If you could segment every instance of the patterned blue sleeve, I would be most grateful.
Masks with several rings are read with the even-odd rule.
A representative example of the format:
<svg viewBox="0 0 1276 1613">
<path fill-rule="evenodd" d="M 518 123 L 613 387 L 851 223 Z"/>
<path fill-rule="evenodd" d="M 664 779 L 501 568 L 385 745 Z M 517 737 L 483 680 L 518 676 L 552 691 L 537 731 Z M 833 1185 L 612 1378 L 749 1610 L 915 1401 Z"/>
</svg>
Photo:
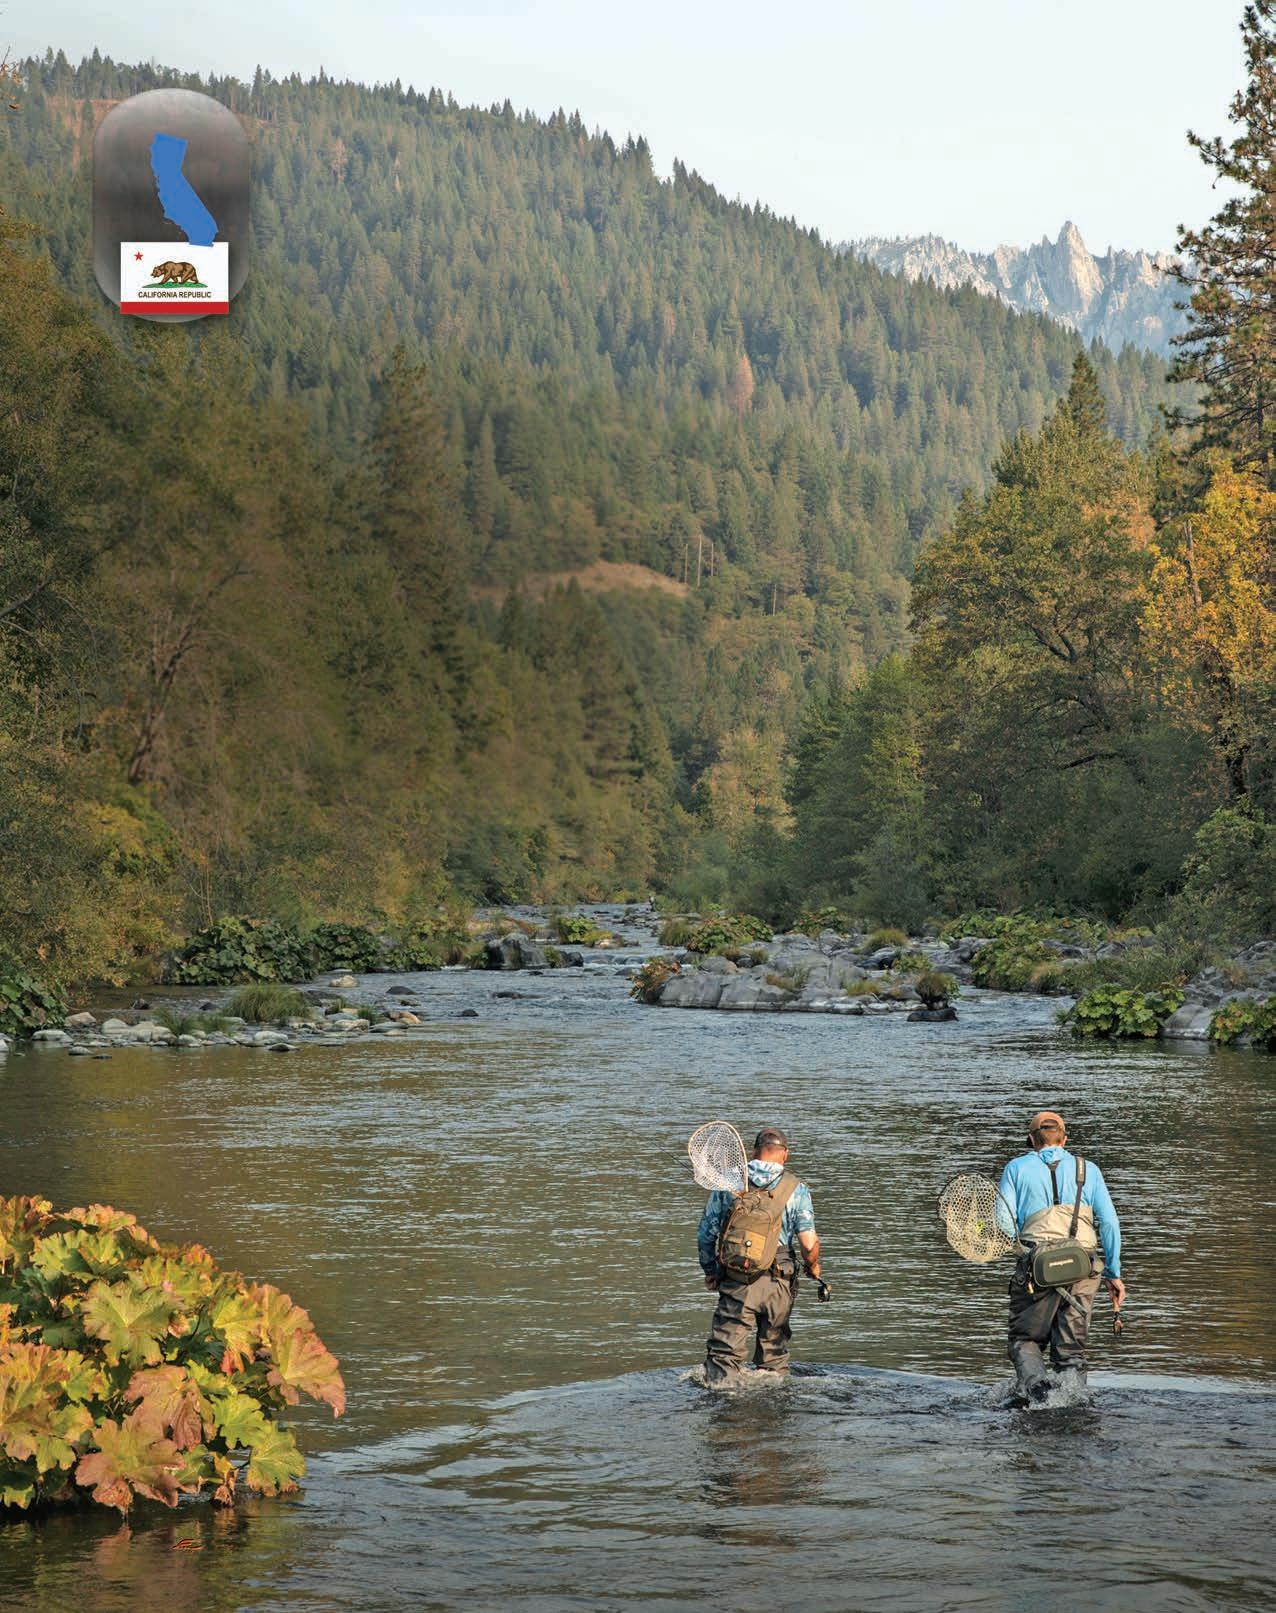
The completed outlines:
<svg viewBox="0 0 1276 1613">
<path fill-rule="evenodd" d="M 711 1194 L 700 1220 L 697 1237 L 699 1262 L 707 1275 L 713 1273 L 717 1267 L 717 1242 L 726 1219 L 732 1195 L 719 1191 Z"/>
<path fill-rule="evenodd" d="M 786 1209 L 782 1234 L 784 1242 L 791 1244 L 801 1232 L 815 1232 L 815 1221 L 811 1194 L 808 1186 L 804 1183 L 800 1183 L 792 1195 Z"/>
</svg>

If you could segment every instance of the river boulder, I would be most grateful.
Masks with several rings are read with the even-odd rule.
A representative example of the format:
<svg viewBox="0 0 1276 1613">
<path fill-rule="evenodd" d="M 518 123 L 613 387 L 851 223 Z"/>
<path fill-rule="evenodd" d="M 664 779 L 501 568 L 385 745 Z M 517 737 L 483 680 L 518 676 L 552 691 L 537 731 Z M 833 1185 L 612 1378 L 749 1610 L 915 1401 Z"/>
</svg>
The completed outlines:
<svg viewBox="0 0 1276 1613">
<path fill-rule="evenodd" d="M 1173 1039 L 1204 1040 L 1208 1039 L 1209 1027 L 1215 1010 L 1213 1005 L 1199 1001 L 1190 1001 L 1185 1003 L 1161 1025 L 1160 1033 L 1162 1037 Z"/>
<path fill-rule="evenodd" d="M 672 975 L 661 990 L 658 1001 L 661 1006 L 672 1007 L 713 1009 L 718 1008 L 727 977 L 720 973 L 695 970 Z"/>
<path fill-rule="evenodd" d="M 542 946 L 517 932 L 512 932 L 504 936 L 489 938 L 485 943 L 486 965 L 489 969 L 509 971 L 527 969 L 543 969 L 548 967 L 548 959 Z"/>
</svg>

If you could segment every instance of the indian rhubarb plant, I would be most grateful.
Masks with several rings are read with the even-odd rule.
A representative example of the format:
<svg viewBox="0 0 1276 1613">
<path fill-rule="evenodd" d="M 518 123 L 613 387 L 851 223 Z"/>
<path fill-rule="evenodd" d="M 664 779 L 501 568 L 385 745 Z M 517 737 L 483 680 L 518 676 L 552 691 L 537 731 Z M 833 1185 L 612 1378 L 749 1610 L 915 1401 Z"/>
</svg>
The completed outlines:
<svg viewBox="0 0 1276 1613">
<path fill-rule="evenodd" d="M 305 1467 L 293 1435 L 277 1419 L 304 1394 L 343 1412 L 346 1396 L 337 1361 L 321 1342 L 306 1311 L 277 1289 L 220 1269 L 202 1245 L 162 1245 L 126 1213 L 100 1204 L 58 1212 L 43 1198 L 0 1198 L 0 1508 L 91 1499 L 126 1513 L 139 1496 L 173 1506 L 181 1495 L 209 1494 L 218 1503 L 231 1504 L 239 1487 L 267 1496 L 294 1491 Z"/>
<path fill-rule="evenodd" d="M 1071 1024 L 1075 1034 L 1107 1038 L 1136 1037 L 1157 1037 L 1163 1023 L 1183 1003 L 1183 993 L 1176 989 L 1143 992 L 1114 986 L 1101 986 L 1083 996 L 1064 1016 Z"/>
</svg>

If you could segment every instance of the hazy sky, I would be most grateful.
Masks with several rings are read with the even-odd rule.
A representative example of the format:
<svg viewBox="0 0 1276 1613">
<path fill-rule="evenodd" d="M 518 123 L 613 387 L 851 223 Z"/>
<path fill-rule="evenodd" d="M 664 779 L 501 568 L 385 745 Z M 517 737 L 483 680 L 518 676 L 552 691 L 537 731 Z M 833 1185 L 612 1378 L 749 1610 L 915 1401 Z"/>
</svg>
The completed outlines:
<svg viewBox="0 0 1276 1613">
<path fill-rule="evenodd" d="M 1200 161 L 1186 146 L 1183 131 L 1224 132 L 1228 100 L 1241 83 L 1240 0 L 848 0 L 837 3 L 756 4 L 661 0 L 631 8 L 557 0 L 537 4 L 476 0 L 438 7 L 341 0 L 227 0 L 199 7 L 130 7 L 127 17 L 78 0 L 10 0 L 0 11 L 0 41 L 19 55 L 60 47 L 74 60 L 96 46 L 113 57 L 250 77 L 258 62 L 277 74 L 292 72 L 439 87 L 466 103 L 510 100 L 544 115 L 560 105 L 619 137 L 644 132 L 662 173 L 679 157 L 730 196 L 759 200 L 836 240 L 860 235 L 935 232 L 974 248 L 1034 240 L 1073 219 L 1092 248 L 1173 245 L 1178 222 L 1202 222 L 1218 205 Z"/>
</svg>

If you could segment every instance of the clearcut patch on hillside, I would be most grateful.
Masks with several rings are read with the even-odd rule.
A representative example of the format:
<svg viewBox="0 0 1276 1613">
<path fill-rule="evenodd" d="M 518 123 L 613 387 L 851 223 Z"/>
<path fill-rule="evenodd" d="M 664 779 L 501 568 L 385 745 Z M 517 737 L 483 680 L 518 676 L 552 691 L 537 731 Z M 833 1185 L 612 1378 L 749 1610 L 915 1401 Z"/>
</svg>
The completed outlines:
<svg viewBox="0 0 1276 1613">
<path fill-rule="evenodd" d="M 526 575 L 513 585 L 475 585 L 471 591 L 475 598 L 502 601 L 512 591 L 520 591 L 537 601 L 558 588 L 566 588 L 574 581 L 583 592 L 599 593 L 626 590 L 655 590 L 683 598 L 690 592 L 688 584 L 639 563 L 599 560 L 579 568 Z"/>
</svg>

